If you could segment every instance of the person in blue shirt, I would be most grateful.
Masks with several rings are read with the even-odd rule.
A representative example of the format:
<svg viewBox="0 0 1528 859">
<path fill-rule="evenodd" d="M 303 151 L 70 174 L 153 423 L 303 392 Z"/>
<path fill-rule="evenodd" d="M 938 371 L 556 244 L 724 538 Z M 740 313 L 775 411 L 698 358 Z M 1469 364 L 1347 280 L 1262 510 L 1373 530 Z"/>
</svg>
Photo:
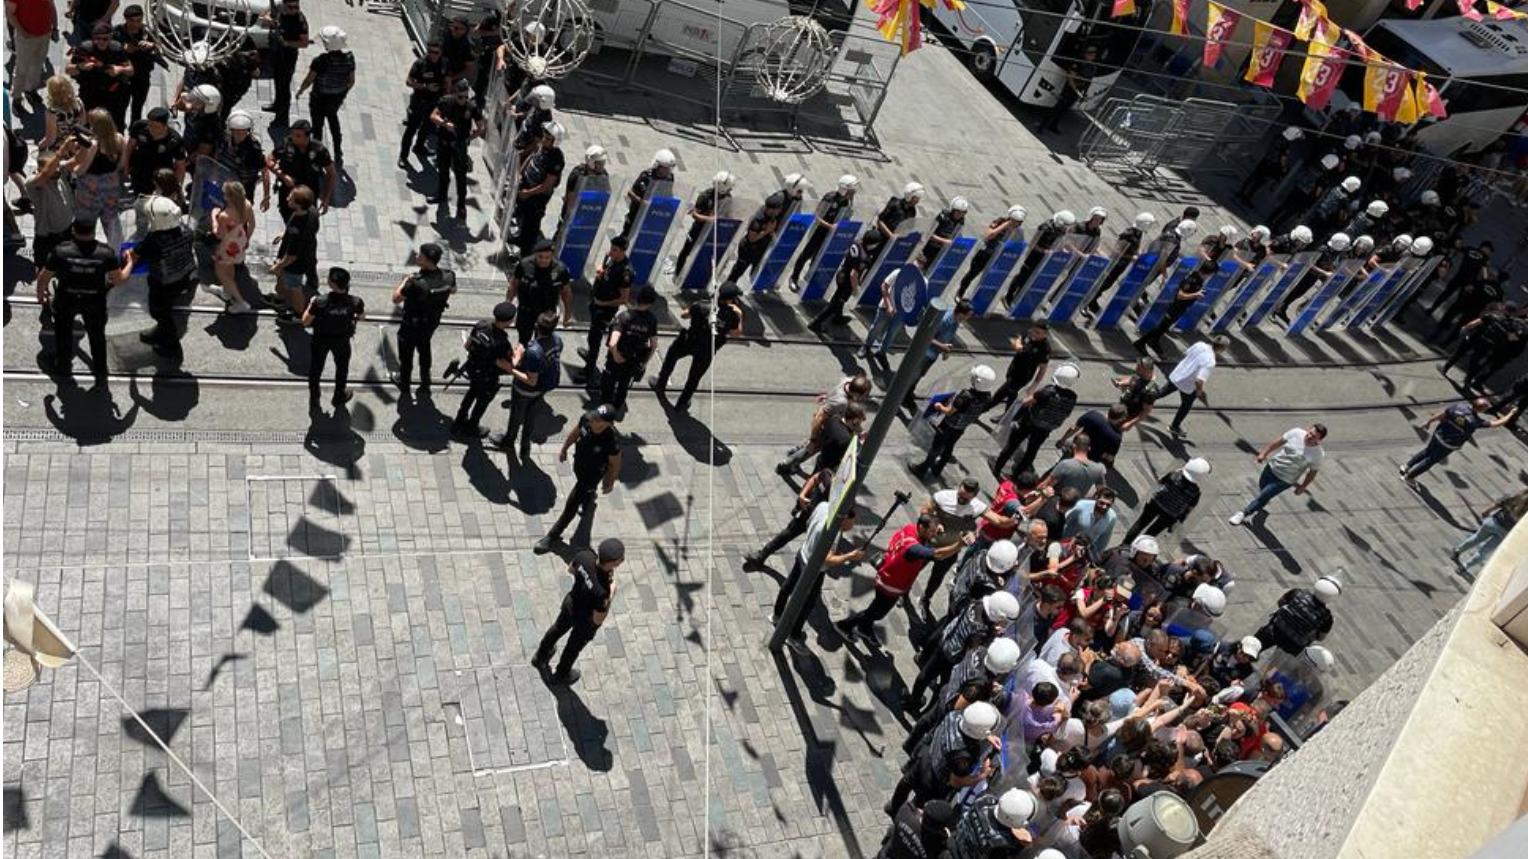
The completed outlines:
<svg viewBox="0 0 1528 859">
<path fill-rule="evenodd" d="M 1516 408 L 1493 422 L 1484 417 L 1491 404 L 1484 397 L 1467 402 L 1462 401 L 1437 412 L 1418 428 L 1425 429 L 1434 423 L 1438 424 L 1425 447 L 1397 470 L 1409 487 L 1417 489 L 1416 478 L 1447 458 L 1466 443 L 1481 428 L 1499 428 L 1509 423 L 1516 414 Z"/>
<path fill-rule="evenodd" d="M 951 307 L 945 310 L 931 341 L 925 352 L 922 365 L 902 404 L 903 407 L 916 414 L 916 400 L 915 393 L 918 383 L 939 359 L 947 355 L 953 350 L 955 343 L 955 336 L 961 324 L 970 319 L 974 314 L 971 302 L 961 298 Z"/>
</svg>

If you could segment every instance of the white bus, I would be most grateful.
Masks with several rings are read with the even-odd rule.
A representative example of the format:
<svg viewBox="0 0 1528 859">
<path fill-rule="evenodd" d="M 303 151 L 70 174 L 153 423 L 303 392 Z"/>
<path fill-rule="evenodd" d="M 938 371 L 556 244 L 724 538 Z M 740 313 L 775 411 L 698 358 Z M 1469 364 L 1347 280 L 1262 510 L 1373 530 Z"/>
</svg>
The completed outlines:
<svg viewBox="0 0 1528 859">
<path fill-rule="evenodd" d="M 933 14 L 946 33 L 944 41 L 961 55 L 978 78 L 1000 82 L 1023 103 L 1038 106 L 1054 106 L 1067 72 L 1061 64 L 1081 57 L 1085 46 L 1096 46 L 1099 52 L 1087 102 L 1099 100 L 1111 87 L 1134 50 L 1141 32 L 1134 27 L 1143 27 L 1151 9 L 1151 0 L 1137 0 L 1137 12 L 1131 16 L 1112 19 L 1112 0 L 982 0 L 955 12 L 937 3 Z"/>
<path fill-rule="evenodd" d="M 1363 36 L 1370 47 L 1392 61 L 1424 73 L 1439 90 L 1449 117 L 1425 124 L 1418 133 L 1418 141 L 1432 153 L 1449 156 L 1479 152 L 1512 128 L 1528 111 L 1528 22 L 1486 20 L 1477 22 L 1459 17 L 1439 20 L 1381 20 Z M 1341 110 L 1352 101 L 1361 101 L 1364 75 L 1361 67 L 1348 68 L 1327 110 Z"/>
</svg>

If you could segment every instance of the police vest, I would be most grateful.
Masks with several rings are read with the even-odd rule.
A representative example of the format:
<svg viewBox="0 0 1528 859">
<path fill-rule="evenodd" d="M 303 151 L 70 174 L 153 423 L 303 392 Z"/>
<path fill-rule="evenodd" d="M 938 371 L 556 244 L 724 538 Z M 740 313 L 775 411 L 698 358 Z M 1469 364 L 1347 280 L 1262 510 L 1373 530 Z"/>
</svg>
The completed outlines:
<svg viewBox="0 0 1528 859">
<path fill-rule="evenodd" d="M 331 293 L 315 299 L 313 307 L 315 335 L 332 339 L 349 338 L 355 333 L 355 315 L 356 300 L 347 294 Z"/>
<path fill-rule="evenodd" d="M 973 603 L 948 627 L 940 644 L 940 653 L 949 664 L 958 664 L 966 652 L 973 644 L 984 643 L 991 636 L 991 629 L 986 619 L 985 607 L 978 603 Z"/>
<path fill-rule="evenodd" d="M 468 340 L 468 349 L 467 370 L 473 379 L 478 380 L 496 377 L 500 371 L 496 360 L 502 356 L 503 346 L 507 344 L 507 337 L 492 321 L 484 320 L 475 324 Z"/>
<path fill-rule="evenodd" d="M 1016 854 L 1024 846 L 1013 834 L 1011 829 L 997 821 L 994 814 L 999 798 L 992 794 L 987 794 L 974 802 L 961 817 L 948 844 L 947 852 L 951 859 L 996 859 Z"/>
<path fill-rule="evenodd" d="M 422 271 L 412 276 L 412 288 L 404 291 L 404 322 L 416 324 L 437 325 L 448 306 L 451 292 L 456 282 L 454 271 L 438 270 L 432 271 Z"/>
<path fill-rule="evenodd" d="M 1287 644 L 1299 651 L 1315 641 L 1317 636 L 1330 620 L 1330 611 L 1310 590 L 1299 590 L 1274 614 L 1272 625 L 1281 645 Z"/>
<path fill-rule="evenodd" d="M 1043 397 L 1037 396 L 1035 405 L 1029 412 L 1028 423 L 1032 428 L 1050 431 L 1059 427 L 1067 420 L 1077 401 L 1077 395 L 1074 391 L 1052 384 L 1042 390 Z"/>
</svg>

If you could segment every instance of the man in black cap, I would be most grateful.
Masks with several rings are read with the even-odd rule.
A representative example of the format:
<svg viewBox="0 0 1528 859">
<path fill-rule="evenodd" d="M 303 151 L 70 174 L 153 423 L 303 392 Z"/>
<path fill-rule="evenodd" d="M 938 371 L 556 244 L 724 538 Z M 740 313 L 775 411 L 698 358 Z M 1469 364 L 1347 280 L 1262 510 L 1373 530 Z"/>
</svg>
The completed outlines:
<svg viewBox="0 0 1528 859">
<path fill-rule="evenodd" d="M 599 544 L 597 553 L 586 549 L 576 552 L 569 563 L 568 572 L 573 578 L 572 587 L 563 601 L 557 618 L 543 637 L 530 663 L 543 673 L 547 672 L 559 639 L 568 636 L 556 669 L 548 678 L 552 683 L 563 685 L 575 683 L 581 675 L 574 663 L 607 617 L 616 592 L 615 571 L 624 561 L 625 546 L 618 538 L 608 538 Z"/>
<path fill-rule="evenodd" d="M 417 134 L 419 147 L 423 147 L 426 134 L 422 133 L 435 107 L 446 93 L 447 73 L 438 40 L 427 43 L 424 56 L 415 60 L 408 73 L 406 83 L 410 90 L 405 115 L 403 136 L 400 143 L 398 167 L 406 170 L 411 168 L 408 157 L 415 145 Z"/>
<path fill-rule="evenodd" d="M 103 108 L 111 114 L 119 129 L 124 127 L 131 93 L 130 87 L 135 68 L 122 45 L 113 39 L 110 23 L 97 23 L 92 26 L 90 39 L 76 46 L 65 69 L 70 76 L 77 78 L 80 99 L 87 109 Z"/>
<path fill-rule="evenodd" d="M 681 317 L 691 320 L 688 327 L 678 336 L 668 350 L 658 375 L 649 380 L 650 387 L 660 395 L 664 393 L 669 379 L 679 359 L 689 355 L 691 362 L 684 387 L 673 408 L 682 412 L 687 411 L 700 382 L 712 363 L 715 355 L 730 338 L 740 336 L 743 326 L 742 291 L 735 282 L 722 284 L 718 292 L 716 312 L 712 313 L 710 303 L 704 299 L 694 302 L 681 313 Z"/>
<path fill-rule="evenodd" d="M 563 442 L 558 456 L 559 462 L 567 462 L 569 449 L 573 448 L 573 466 L 575 485 L 569 494 L 563 510 L 553 527 L 532 549 L 538 554 L 545 554 L 562 541 L 561 535 L 577 514 L 582 520 L 581 531 L 591 525 L 599 493 L 608 494 L 612 491 L 621 466 L 620 438 L 615 426 L 619 414 L 612 406 L 605 404 L 585 413 Z"/>
<path fill-rule="evenodd" d="M 619 412 L 624 412 L 627 394 L 633 381 L 639 378 L 656 347 L 657 320 L 650 308 L 657 298 L 656 289 L 649 284 L 638 289 L 632 301 L 615 318 L 608 341 L 608 358 L 601 377 L 601 402 L 611 406 Z"/>
<path fill-rule="evenodd" d="M 118 259 L 109 246 L 96 240 L 96 221 L 82 217 L 73 222 L 69 239 L 53 249 L 35 278 L 37 298 L 40 304 L 51 309 L 54 317 L 56 371 L 63 375 L 70 375 L 74 349 L 73 326 L 75 315 L 82 316 L 90 346 L 92 366 L 97 385 L 105 385 L 107 372 L 105 327 L 107 320 L 107 294 L 112 287 L 125 281 L 129 275 L 119 269 Z M 56 276 L 58 283 L 57 291 L 51 290 L 50 285 Z"/>
<path fill-rule="evenodd" d="M 436 194 L 426 199 L 429 203 L 443 205 L 447 204 L 452 174 L 457 180 L 456 207 L 456 219 L 464 221 L 467 195 L 466 180 L 470 157 L 468 147 L 472 139 L 483 134 L 485 130 L 484 113 L 473 103 L 470 83 L 465 79 L 458 79 L 449 94 L 441 98 L 429 118 L 438 131 L 438 147 L 436 155 L 436 166 L 439 182 Z"/>
<path fill-rule="evenodd" d="M 511 302 L 502 302 L 495 306 L 492 318 L 479 321 L 474 326 L 465 344 L 468 355 L 464 371 L 468 378 L 468 389 L 450 429 L 452 435 L 459 438 L 476 439 L 481 436 L 480 421 L 488 406 L 496 396 L 500 388 L 499 375 L 513 371 L 513 348 L 507 333 L 517 315 L 516 307 Z"/>
<path fill-rule="evenodd" d="M 292 123 L 288 130 L 287 140 L 267 155 L 267 168 L 277 180 L 277 196 L 278 210 L 283 221 L 289 220 L 292 212 L 289 202 L 290 194 L 299 187 L 308 187 L 318 196 L 317 214 L 322 215 L 327 213 L 337 182 L 337 175 L 333 159 L 322 142 L 312 139 L 312 126 L 308 120 L 301 119 Z M 261 200 L 261 211 L 268 210 L 269 196 Z"/>
<path fill-rule="evenodd" d="M 287 125 L 291 98 L 291 83 L 297 67 L 300 51 L 310 45 L 309 25 L 305 15 L 301 10 L 298 0 L 282 0 L 278 11 L 273 17 L 269 12 L 261 15 L 259 20 L 265 27 L 277 29 L 275 45 L 272 51 L 273 61 L 272 77 L 275 88 L 275 97 L 273 102 L 261 108 L 273 114 L 278 125 Z"/>
<path fill-rule="evenodd" d="M 592 390 L 598 387 L 598 368 L 600 348 L 611 323 L 630 298 L 634 277 L 627 255 L 628 241 L 623 235 L 611 239 L 609 248 L 590 288 L 590 319 L 587 345 L 577 350 L 584 363 L 585 384 Z"/>
<path fill-rule="evenodd" d="M 554 258 L 551 240 L 542 239 L 534 245 L 531 256 L 520 261 L 510 278 L 505 300 L 516 303 L 518 310 L 516 326 L 519 336 L 518 344 L 523 345 L 530 340 L 538 317 L 544 312 L 557 309 L 560 303 L 563 326 L 571 324 L 572 276 L 565 264 Z"/>
<path fill-rule="evenodd" d="M 133 191 L 144 198 L 155 192 L 154 175 L 160 169 L 173 169 L 179 180 L 183 180 L 187 167 L 187 155 L 182 136 L 170 124 L 172 115 L 165 107 L 156 107 L 149 110 L 145 119 L 134 122 L 127 132 L 127 142 L 124 154 Z"/>
<path fill-rule="evenodd" d="M 443 251 L 442 245 L 432 242 L 421 245 L 413 260 L 419 267 L 418 271 L 405 277 L 392 292 L 392 304 L 402 305 L 402 319 L 398 334 L 399 369 L 392 379 L 406 398 L 409 394 L 415 353 L 419 358 L 421 392 L 429 390 L 432 361 L 431 340 L 456 289 L 456 279 L 453 271 L 440 268 Z"/>
<path fill-rule="evenodd" d="M 351 339 L 355 333 L 357 323 L 364 318 L 364 302 L 359 298 L 349 294 L 350 272 L 342 267 L 334 266 L 329 269 L 327 283 L 330 291 L 324 295 L 314 297 L 302 317 L 302 324 L 313 329 L 310 364 L 308 376 L 310 414 L 320 410 L 320 386 L 324 365 L 329 354 L 334 356 L 335 372 L 333 404 L 337 409 L 349 402 L 353 395 L 346 390 L 348 368 L 351 355 Z"/>
</svg>

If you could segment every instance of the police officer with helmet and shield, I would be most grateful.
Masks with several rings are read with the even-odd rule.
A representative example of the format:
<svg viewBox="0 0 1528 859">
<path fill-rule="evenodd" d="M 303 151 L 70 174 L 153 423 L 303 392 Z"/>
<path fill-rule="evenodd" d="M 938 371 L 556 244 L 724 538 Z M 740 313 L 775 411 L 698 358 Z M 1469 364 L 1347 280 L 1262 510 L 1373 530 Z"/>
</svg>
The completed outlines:
<svg viewBox="0 0 1528 859">
<path fill-rule="evenodd" d="M 408 397 L 411 384 L 414 359 L 417 352 L 420 372 L 420 393 L 428 392 L 432 362 L 432 339 L 457 288 L 455 272 L 439 267 L 444 251 L 441 245 L 431 242 L 421 245 L 414 259 L 420 270 L 405 277 L 393 290 L 391 303 L 402 306 L 402 319 L 398 334 L 399 370 L 391 377 L 394 384 Z"/>
<path fill-rule="evenodd" d="M 329 269 L 327 282 L 330 292 L 314 297 L 302 317 L 302 324 L 313 329 L 310 364 L 308 375 L 310 414 L 320 412 L 320 386 L 325 362 L 330 354 L 334 356 L 335 374 L 332 402 L 337 411 L 354 397 L 346 390 L 348 369 L 351 355 L 351 342 L 358 322 L 364 319 L 364 301 L 349 293 L 351 273 L 343 267 L 334 266 Z"/>
<path fill-rule="evenodd" d="M 145 204 L 150 231 L 128 252 L 121 272 L 129 274 L 140 261 L 148 265 L 148 312 L 156 324 L 154 328 L 139 335 L 141 342 L 152 344 L 159 353 L 177 362 L 183 357 L 179 331 L 174 320 L 174 309 L 177 301 L 193 289 L 198 268 L 192 231 L 184 225 L 180 208 L 173 200 L 160 196 L 153 196 Z"/>
<path fill-rule="evenodd" d="M 506 301 L 495 306 L 491 319 L 481 320 L 475 324 L 464 345 L 468 355 L 464 371 L 468 378 L 468 390 L 461 403 L 450 429 L 451 434 L 458 438 L 475 440 L 481 436 L 480 421 L 488 406 L 496 396 L 500 388 L 499 375 L 513 371 L 511 342 L 508 333 L 518 314 L 515 305 Z"/>
<path fill-rule="evenodd" d="M 98 386 L 105 386 L 107 372 L 105 328 L 107 320 L 107 295 L 111 288 L 127 280 L 128 273 L 119 268 L 118 259 L 109 246 L 96 240 L 96 221 L 80 217 L 71 224 L 70 238 L 55 247 L 36 276 L 36 293 L 39 303 L 52 311 L 54 319 L 55 345 L 54 361 L 56 373 L 70 376 L 74 347 L 73 326 L 76 315 L 83 319 L 90 348 L 93 373 Z"/>
</svg>

